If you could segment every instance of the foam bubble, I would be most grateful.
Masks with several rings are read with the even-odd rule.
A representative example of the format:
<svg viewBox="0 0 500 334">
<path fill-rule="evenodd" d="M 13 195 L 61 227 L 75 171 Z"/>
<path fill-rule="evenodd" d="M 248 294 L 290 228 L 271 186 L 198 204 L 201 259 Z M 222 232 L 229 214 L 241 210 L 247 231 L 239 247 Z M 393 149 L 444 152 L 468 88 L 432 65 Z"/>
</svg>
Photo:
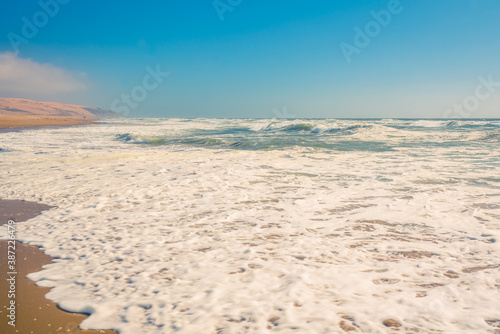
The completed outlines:
<svg viewBox="0 0 500 334">
<path fill-rule="evenodd" d="M 311 151 L 290 148 L 278 151 L 209 148 L 183 144 L 162 146 L 138 145 L 114 139 L 117 133 L 144 138 L 193 135 L 197 131 L 214 131 L 230 127 L 247 128 L 270 121 L 234 120 L 122 120 L 83 128 L 49 129 L 0 134 L 6 153 L 2 151 L 0 197 L 40 201 L 57 207 L 19 226 L 19 240 L 41 246 L 57 260 L 31 276 L 40 285 L 54 287 L 47 296 L 68 311 L 92 314 L 82 325 L 87 328 L 116 328 L 122 333 L 189 333 L 340 332 L 345 325 L 363 332 L 385 332 L 388 318 L 400 323 L 402 332 L 490 332 L 500 317 L 498 309 L 500 273 L 499 230 L 498 145 L 489 143 L 465 146 L 425 145 L 428 138 L 481 138 L 486 132 L 469 129 L 456 134 L 452 128 L 440 133 L 393 128 L 373 122 L 355 130 L 347 140 L 384 141 L 399 147 L 393 152 L 344 151 Z M 344 127 L 360 125 L 360 121 L 334 121 Z M 405 149 L 406 142 L 417 143 Z"/>
</svg>

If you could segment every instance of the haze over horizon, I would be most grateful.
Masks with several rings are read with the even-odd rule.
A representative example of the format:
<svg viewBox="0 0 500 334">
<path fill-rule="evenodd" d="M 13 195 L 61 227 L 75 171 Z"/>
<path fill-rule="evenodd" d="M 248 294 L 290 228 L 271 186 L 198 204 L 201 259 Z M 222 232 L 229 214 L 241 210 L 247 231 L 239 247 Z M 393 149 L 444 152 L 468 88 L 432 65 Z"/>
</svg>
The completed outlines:
<svg viewBox="0 0 500 334">
<path fill-rule="evenodd" d="M 500 118 L 500 46 L 497 41 L 500 31 L 500 3 L 494 0 L 422 1 L 401 0 L 377 1 L 280 1 L 271 5 L 264 1 L 227 0 L 193 1 L 156 3 L 152 1 L 137 3 L 56 0 L 29 1 L 5 3 L 0 22 L 0 96 L 85 105 L 115 111 L 131 117 L 185 117 L 272 118 L 276 117 L 379 118 Z"/>
</svg>

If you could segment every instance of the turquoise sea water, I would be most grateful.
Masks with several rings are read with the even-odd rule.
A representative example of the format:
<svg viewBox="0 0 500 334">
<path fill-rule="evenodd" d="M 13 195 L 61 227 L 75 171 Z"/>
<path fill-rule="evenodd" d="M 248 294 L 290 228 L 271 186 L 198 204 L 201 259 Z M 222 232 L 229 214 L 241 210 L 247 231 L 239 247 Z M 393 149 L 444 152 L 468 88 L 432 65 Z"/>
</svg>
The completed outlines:
<svg viewBox="0 0 500 334">
<path fill-rule="evenodd" d="M 275 120 L 249 119 L 197 119 L 189 120 L 144 119 L 136 120 L 137 124 L 149 125 L 148 131 L 116 133 L 115 140 L 136 145 L 167 145 L 246 150 L 281 150 L 293 148 L 300 149 L 346 151 L 365 151 L 382 152 L 404 147 L 441 146 L 445 147 L 479 145 L 498 145 L 500 138 L 500 120 L 485 119 L 463 120 L 386 119 L 354 119 L 350 120 L 334 119 L 329 120 L 319 119 Z"/>
</svg>

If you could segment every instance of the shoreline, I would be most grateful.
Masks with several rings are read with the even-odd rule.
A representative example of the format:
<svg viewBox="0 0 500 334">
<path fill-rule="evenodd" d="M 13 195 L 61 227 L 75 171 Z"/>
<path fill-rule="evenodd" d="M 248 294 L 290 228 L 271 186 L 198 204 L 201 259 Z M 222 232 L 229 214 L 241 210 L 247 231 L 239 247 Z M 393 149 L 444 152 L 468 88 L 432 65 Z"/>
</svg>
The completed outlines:
<svg viewBox="0 0 500 334">
<path fill-rule="evenodd" d="M 89 124 L 97 124 L 100 122 L 96 119 L 86 118 L 81 117 L 65 116 L 54 116 L 32 115 L 21 116 L 1 115 L 0 113 L 0 129 L 11 129 L 34 128 L 56 126 L 69 126 Z"/>
<path fill-rule="evenodd" d="M 3 271 L 0 283 L 0 300 L 2 306 L 0 310 L 0 332 L 5 334 L 24 333 L 49 334 L 59 333 L 86 334 L 118 334 L 111 330 L 81 330 L 78 326 L 88 315 L 77 313 L 70 313 L 62 310 L 53 302 L 44 298 L 51 288 L 36 286 L 35 282 L 28 279 L 25 275 L 42 270 L 43 266 L 53 262 L 53 258 L 45 254 L 41 248 L 21 243 L 16 241 L 16 294 L 15 298 L 16 306 L 16 327 L 9 325 L 7 316 L 8 292 L 7 270 Z M 0 226 L 7 224 L 8 220 L 12 219 L 19 223 L 28 220 L 53 207 L 47 205 L 19 200 L 6 200 L 0 199 Z M 8 240 L 0 240 L 0 262 L 7 264 Z"/>
</svg>

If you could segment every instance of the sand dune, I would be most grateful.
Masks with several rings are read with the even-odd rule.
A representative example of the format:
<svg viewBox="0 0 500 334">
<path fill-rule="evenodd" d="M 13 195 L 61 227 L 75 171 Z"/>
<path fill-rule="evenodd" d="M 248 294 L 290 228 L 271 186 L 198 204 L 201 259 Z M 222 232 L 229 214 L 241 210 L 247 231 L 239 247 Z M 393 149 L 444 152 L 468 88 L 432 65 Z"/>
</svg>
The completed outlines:
<svg viewBox="0 0 500 334">
<path fill-rule="evenodd" d="M 0 128 L 29 127 L 70 125 L 74 125 L 91 123 L 104 118 L 115 118 L 120 116 L 113 112 L 100 109 L 77 105 L 72 105 L 53 102 L 44 102 L 26 99 L 10 98 L 0 98 Z"/>
</svg>

